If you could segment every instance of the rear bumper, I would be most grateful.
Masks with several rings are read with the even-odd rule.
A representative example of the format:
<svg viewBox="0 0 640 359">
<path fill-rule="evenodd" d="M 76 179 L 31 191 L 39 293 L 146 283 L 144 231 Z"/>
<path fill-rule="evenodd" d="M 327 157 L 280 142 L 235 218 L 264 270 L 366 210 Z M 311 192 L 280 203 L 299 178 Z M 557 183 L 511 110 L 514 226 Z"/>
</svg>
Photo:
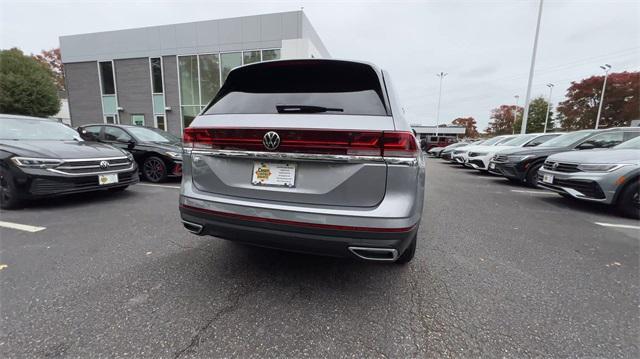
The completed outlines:
<svg viewBox="0 0 640 359">
<path fill-rule="evenodd" d="M 290 251 L 337 257 L 356 257 L 348 247 L 361 247 L 394 249 L 399 255 L 403 253 L 418 230 L 418 224 L 408 227 L 362 227 L 333 225 L 275 219 L 270 217 L 256 217 L 216 211 L 182 204 L 180 208 L 181 217 L 186 228 L 200 235 L 209 235 L 228 240 L 264 247 Z"/>
</svg>

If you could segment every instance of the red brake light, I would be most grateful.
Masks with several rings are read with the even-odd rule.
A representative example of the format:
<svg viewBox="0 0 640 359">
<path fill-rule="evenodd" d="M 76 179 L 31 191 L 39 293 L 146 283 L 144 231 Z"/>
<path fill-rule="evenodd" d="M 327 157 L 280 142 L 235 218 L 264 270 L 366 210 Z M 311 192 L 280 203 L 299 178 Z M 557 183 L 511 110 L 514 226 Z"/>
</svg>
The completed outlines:
<svg viewBox="0 0 640 359">
<path fill-rule="evenodd" d="M 414 135 L 410 132 L 384 132 L 383 137 L 383 155 L 386 157 L 417 157 L 418 151 L 419 151 L 417 142 Z"/>
<path fill-rule="evenodd" d="M 417 143 L 412 133 L 408 132 L 354 131 L 349 130 L 283 129 L 275 129 L 280 137 L 280 144 L 274 152 L 321 154 L 367 156 L 410 157 L 416 157 L 418 149 Z M 183 138 L 184 147 L 232 150 L 257 151 L 267 151 L 263 144 L 263 137 L 270 129 L 249 129 L 213 128 L 185 128 Z"/>
</svg>

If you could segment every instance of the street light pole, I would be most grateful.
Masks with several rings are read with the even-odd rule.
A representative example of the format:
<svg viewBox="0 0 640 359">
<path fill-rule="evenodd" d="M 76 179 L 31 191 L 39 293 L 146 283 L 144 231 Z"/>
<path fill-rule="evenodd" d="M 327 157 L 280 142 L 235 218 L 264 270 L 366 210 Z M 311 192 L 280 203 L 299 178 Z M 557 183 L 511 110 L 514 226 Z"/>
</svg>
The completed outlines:
<svg viewBox="0 0 640 359">
<path fill-rule="evenodd" d="M 599 122 L 603 105 L 604 98 L 606 86 L 608 75 L 608 73 L 612 66 L 608 64 L 603 65 L 605 66 L 601 66 L 599 67 L 605 71 L 605 76 L 602 90 L 601 95 L 600 104 L 599 102 L 599 107 L 596 120 L 595 129 L 598 129 L 599 125 Z"/>
<path fill-rule="evenodd" d="M 551 102 L 552 90 L 553 90 L 554 84 L 550 83 L 546 85 L 550 90 L 549 94 L 547 112 L 545 118 L 544 130 L 543 133 L 546 133 L 549 115 L 551 106 Z"/>
<path fill-rule="evenodd" d="M 519 95 L 515 95 L 514 97 L 516 100 L 516 104 L 513 112 L 514 120 L 512 126 L 512 134 L 515 134 L 515 125 L 517 118 L 518 107 L 519 97 L 520 97 Z"/>
<path fill-rule="evenodd" d="M 440 73 L 436 75 L 440 78 L 439 91 L 439 96 L 437 109 L 436 128 L 435 132 L 436 138 L 438 135 L 439 117 L 440 113 L 440 109 L 442 93 L 442 88 L 443 78 L 448 75 L 448 73 L 440 72 Z"/>
<path fill-rule="evenodd" d="M 532 83 L 534 72 L 538 41 L 542 13 L 543 5 L 543 0 L 540 0 L 539 7 L 534 43 L 529 75 L 527 90 L 525 98 L 525 105 L 522 123 L 521 130 L 521 134 L 525 134 L 526 130 L 530 104 L 530 99 Z"/>
</svg>

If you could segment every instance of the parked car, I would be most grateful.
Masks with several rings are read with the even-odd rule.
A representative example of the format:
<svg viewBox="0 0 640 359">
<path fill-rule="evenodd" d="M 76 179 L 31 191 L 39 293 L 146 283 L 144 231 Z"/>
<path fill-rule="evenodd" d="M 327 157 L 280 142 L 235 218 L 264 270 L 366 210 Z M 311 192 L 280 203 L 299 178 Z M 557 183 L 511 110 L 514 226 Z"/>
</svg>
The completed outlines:
<svg viewBox="0 0 640 359">
<path fill-rule="evenodd" d="M 640 218 L 640 136 L 609 149 L 600 150 L 563 152 L 548 157 L 539 171 L 538 186 L 557 192 L 566 197 L 572 197 L 577 199 L 615 205 L 626 215 L 635 218 Z"/>
<path fill-rule="evenodd" d="M 414 257 L 423 204 L 425 174 L 424 159 L 417 140 L 403 116 L 388 73 L 368 63 L 333 60 L 308 59 L 274 61 L 247 65 L 233 69 L 215 98 L 184 132 L 184 165 L 180 201 L 180 212 L 184 226 L 189 231 L 260 246 L 325 255 L 346 256 L 367 260 L 406 263 Z"/>
<path fill-rule="evenodd" d="M 503 135 L 494 137 L 485 141 L 481 144 L 471 144 L 454 150 L 452 156 L 452 161 L 463 165 L 468 162 L 468 153 L 473 150 L 480 149 L 490 146 L 495 146 L 510 140 L 519 135 Z"/>
<path fill-rule="evenodd" d="M 640 135 L 640 128 L 628 127 L 624 128 L 614 128 L 603 130 L 583 130 L 565 134 L 550 140 L 538 146 L 530 148 L 519 148 L 501 151 L 492 158 L 489 171 L 503 176 L 514 182 L 523 183 L 533 187 L 537 187 L 538 171 L 548 156 L 558 153 L 575 150 L 582 150 L 600 148 L 609 148 Z"/>
<path fill-rule="evenodd" d="M 156 183 L 165 181 L 169 177 L 178 177 L 182 175 L 182 147 L 180 138 L 160 129 L 140 126 L 107 124 L 93 124 L 78 127 L 78 131 L 85 141 L 96 141 L 110 144 L 129 152 L 133 155 L 144 178 L 148 181 Z"/>
<path fill-rule="evenodd" d="M 461 147 L 472 145 L 479 145 L 481 144 L 485 141 L 484 140 L 473 142 L 461 142 L 450 145 L 444 148 L 442 152 L 440 153 L 440 157 L 446 160 L 450 161 L 452 160 L 452 156 L 454 149 Z"/>
<path fill-rule="evenodd" d="M 106 144 L 86 142 L 71 128 L 54 120 L 32 117 L 1 114 L 0 119 L 0 204 L 3 209 L 18 207 L 28 200 L 75 193 L 109 189 L 119 191 L 126 189 L 130 185 L 138 182 L 138 170 L 131 154 Z"/>
<path fill-rule="evenodd" d="M 432 156 L 435 157 L 439 157 L 441 153 L 444 149 L 446 147 L 433 147 L 427 151 L 427 154 Z"/>
<path fill-rule="evenodd" d="M 534 147 L 562 134 L 560 133 L 551 133 L 547 134 L 540 133 L 536 134 L 525 134 L 514 137 L 497 145 L 491 146 L 478 146 L 468 152 L 465 164 L 475 169 L 485 172 L 489 170 L 490 162 L 494 155 L 502 150 L 519 147 Z"/>
</svg>

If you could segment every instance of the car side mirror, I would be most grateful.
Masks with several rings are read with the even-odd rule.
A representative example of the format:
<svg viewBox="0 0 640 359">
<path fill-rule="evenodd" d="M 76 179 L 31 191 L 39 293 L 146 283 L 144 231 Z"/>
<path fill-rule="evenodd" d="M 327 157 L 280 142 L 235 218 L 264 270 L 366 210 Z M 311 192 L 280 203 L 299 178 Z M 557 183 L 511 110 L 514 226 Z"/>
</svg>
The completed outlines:
<svg viewBox="0 0 640 359">
<path fill-rule="evenodd" d="M 587 150 L 596 148 L 596 147 L 593 143 L 589 142 L 587 142 L 580 144 L 577 148 L 577 149 L 582 150 Z"/>
<path fill-rule="evenodd" d="M 129 140 L 127 146 L 128 149 L 133 149 L 135 147 L 136 143 L 134 140 Z"/>
</svg>

